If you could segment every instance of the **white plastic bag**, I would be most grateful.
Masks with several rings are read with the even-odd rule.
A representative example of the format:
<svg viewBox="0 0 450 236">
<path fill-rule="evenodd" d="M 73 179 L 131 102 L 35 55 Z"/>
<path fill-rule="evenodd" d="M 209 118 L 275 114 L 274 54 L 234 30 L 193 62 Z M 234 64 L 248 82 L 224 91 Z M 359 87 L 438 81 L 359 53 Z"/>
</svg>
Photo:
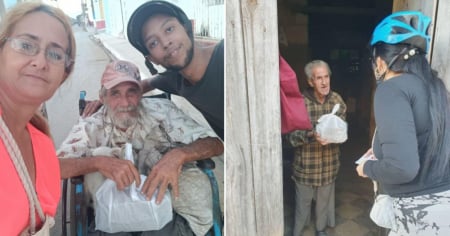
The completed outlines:
<svg viewBox="0 0 450 236">
<path fill-rule="evenodd" d="M 170 194 L 167 190 L 162 201 L 158 206 L 156 203 L 156 193 L 150 201 L 146 200 L 144 195 L 140 193 L 138 188 L 133 197 L 131 197 L 132 188 L 129 188 L 124 191 L 119 191 L 116 186 L 115 182 L 107 178 L 97 191 L 96 196 L 98 205 L 97 206 L 95 220 L 96 226 L 96 230 L 100 230 L 108 233 L 141 231 L 158 230 L 172 220 L 172 206 Z M 145 176 L 141 175 L 141 187 L 146 178 Z M 137 199 L 132 198 L 137 197 Z"/>
<path fill-rule="evenodd" d="M 115 182 L 107 178 L 96 192 L 96 196 L 97 204 L 95 220 L 96 226 L 96 230 L 100 230 L 109 233 L 159 230 L 173 219 L 172 211 L 172 205 L 170 193 L 167 190 L 163 199 L 158 206 L 156 203 L 157 190 L 150 201 L 146 199 L 140 190 L 147 177 L 141 174 L 141 185 L 137 189 L 134 183 L 122 192 L 118 190 Z M 131 148 L 131 144 L 127 144 L 125 151 L 125 159 L 132 160 Z"/>
<path fill-rule="evenodd" d="M 395 216 L 393 206 L 393 198 L 388 195 L 384 194 L 379 194 L 376 198 L 373 206 L 370 212 L 370 217 L 377 225 L 385 228 L 392 229 L 394 232 L 397 231 L 397 226 L 395 222 Z"/>
<path fill-rule="evenodd" d="M 339 110 L 340 104 L 336 104 L 333 108 L 332 112 L 328 114 L 323 115 L 318 119 L 318 123 L 316 127 L 316 132 L 325 140 L 330 143 L 344 143 L 347 139 L 347 123 L 335 114 Z"/>
</svg>

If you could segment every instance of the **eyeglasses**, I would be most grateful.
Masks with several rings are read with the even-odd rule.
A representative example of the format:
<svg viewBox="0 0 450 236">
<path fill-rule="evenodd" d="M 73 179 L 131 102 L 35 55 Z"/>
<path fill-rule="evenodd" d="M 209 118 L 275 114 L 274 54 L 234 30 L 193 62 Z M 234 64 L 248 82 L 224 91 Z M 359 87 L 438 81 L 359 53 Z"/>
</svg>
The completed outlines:
<svg viewBox="0 0 450 236">
<path fill-rule="evenodd" d="M 21 38 L 17 38 L 11 37 L 6 39 L 10 44 L 11 48 L 17 52 L 29 56 L 35 56 L 41 51 L 40 45 L 36 42 L 27 39 Z M 67 69 L 72 63 L 72 61 L 63 49 L 53 45 L 49 45 L 45 50 L 45 56 L 48 61 L 53 64 L 58 65 L 64 65 Z"/>
</svg>

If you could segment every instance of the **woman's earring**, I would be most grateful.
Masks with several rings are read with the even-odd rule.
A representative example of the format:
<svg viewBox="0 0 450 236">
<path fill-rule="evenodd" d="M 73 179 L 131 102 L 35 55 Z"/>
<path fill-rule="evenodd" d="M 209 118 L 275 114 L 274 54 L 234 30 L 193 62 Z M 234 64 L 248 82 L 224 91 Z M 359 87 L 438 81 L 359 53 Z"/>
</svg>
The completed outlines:
<svg viewBox="0 0 450 236">
<path fill-rule="evenodd" d="M 375 69 L 375 74 L 376 78 L 379 78 L 380 76 L 380 72 L 377 66 Z"/>
<path fill-rule="evenodd" d="M 375 68 L 375 77 L 377 82 L 379 82 L 383 81 L 386 73 L 386 71 L 382 72 L 379 72 L 381 71 L 377 68 Z"/>
</svg>

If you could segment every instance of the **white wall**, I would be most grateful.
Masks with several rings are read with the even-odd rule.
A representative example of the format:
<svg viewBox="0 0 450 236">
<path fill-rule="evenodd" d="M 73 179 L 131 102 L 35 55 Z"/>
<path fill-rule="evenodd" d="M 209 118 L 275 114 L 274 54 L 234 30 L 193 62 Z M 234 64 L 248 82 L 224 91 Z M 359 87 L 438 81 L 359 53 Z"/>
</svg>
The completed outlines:
<svg viewBox="0 0 450 236">
<path fill-rule="evenodd" d="M 209 32 L 210 37 L 220 39 L 224 37 L 225 31 L 225 6 L 223 5 L 213 6 L 209 7 L 202 3 L 205 0 L 168 0 L 183 9 L 188 17 L 195 20 L 195 26 L 194 33 L 201 33 L 201 24 L 209 25 Z M 135 10 L 148 0 L 136 0 L 132 1 L 122 0 L 104 0 L 106 27 L 106 32 L 116 36 L 125 36 L 121 32 L 126 32 L 129 19 Z"/>
</svg>

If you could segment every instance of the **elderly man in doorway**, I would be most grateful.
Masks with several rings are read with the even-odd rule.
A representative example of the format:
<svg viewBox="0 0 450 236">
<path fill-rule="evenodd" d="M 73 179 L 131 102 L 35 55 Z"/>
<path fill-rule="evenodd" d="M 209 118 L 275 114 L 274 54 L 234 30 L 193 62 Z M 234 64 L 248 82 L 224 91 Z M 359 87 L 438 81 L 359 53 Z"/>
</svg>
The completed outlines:
<svg viewBox="0 0 450 236">
<path fill-rule="evenodd" d="M 339 144 L 333 143 L 329 143 L 324 139 L 314 130 L 297 130 L 290 133 L 285 136 L 286 141 L 295 148 L 295 153 L 293 165 L 293 179 L 295 183 L 296 197 L 294 236 L 301 236 L 305 226 L 309 224 L 312 202 L 315 198 L 315 222 L 316 236 L 326 236 L 326 226 L 335 227 L 335 208 L 334 204 L 335 196 L 335 180 L 337 176 L 339 168 L 339 154 L 340 156 Z M 346 109 L 346 105 L 340 95 L 335 92 L 331 91 L 330 84 L 331 71 L 327 63 L 321 60 L 316 60 L 308 63 L 305 67 L 305 72 L 307 76 L 307 81 L 310 86 L 307 90 L 303 91 L 306 105 L 313 127 L 317 124 L 317 120 L 323 115 L 331 112 L 335 104 L 340 104 L 340 107 L 336 114 L 345 121 Z"/>
</svg>

